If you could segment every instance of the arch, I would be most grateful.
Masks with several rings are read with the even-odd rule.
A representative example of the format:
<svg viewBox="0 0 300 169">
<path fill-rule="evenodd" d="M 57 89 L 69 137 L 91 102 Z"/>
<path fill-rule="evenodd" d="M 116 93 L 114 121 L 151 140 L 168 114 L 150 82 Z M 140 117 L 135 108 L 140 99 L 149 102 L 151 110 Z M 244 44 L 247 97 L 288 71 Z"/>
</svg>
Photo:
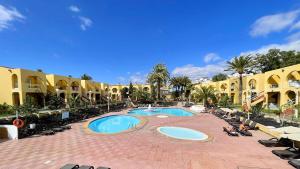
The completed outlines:
<svg viewBox="0 0 300 169">
<path fill-rule="evenodd" d="M 289 101 L 293 101 L 294 104 L 296 100 L 296 96 L 297 96 L 295 92 L 291 90 L 290 90 L 286 92 L 287 99 L 287 103 Z"/>
<path fill-rule="evenodd" d="M 251 79 L 248 83 L 250 89 L 256 89 L 256 87 L 257 83 L 255 79 Z"/>
<path fill-rule="evenodd" d="M 235 87 L 235 83 L 231 83 L 230 87 L 231 91 L 234 91 Z"/>
<path fill-rule="evenodd" d="M 68 85 L 67 81 L 63 80 L 60 80 L 56 82 L 56 85 L 57 89 L 62 90 L 66 90 L 68 86 Z"/>
<path fill-rule="evenodd" d="M 290 72 L 287 76 L 287 80 L 298 81 L 300 81 L 300 71 L 294 71 Z"/>
<path fill-rule="evenodd" d="M 270 88 L 278 88 L 280 83 L 280 76 L 273 74 L 275 75 L 272 75 L 269 77 L 267 81 L 270 86 Z"/>
<path fill-rule="evenodd" d="M 299 88 L 300 86 L 300 71 L 294 71 L 290 72 L 287 76 L 287 80 L 290 87 L 294 87 Z"/>
<path fill-rule="evenodd" d="M 228 84 L 225 83 L 221 84 L 221 85 L 220 89 L 221 87 L 221 91 L 225 91 L 227 89 L 227 85 Z"/>
<path fill-rule="evenodd" d="M 143 90 L 144 92 L 148 92 L 149 91 L 149 87 L 144 87 Z"/>
<path fill-rule="evenodd" d="M 77 81 L 73 81 L 71 84 L 71 87 L 73 91 L 79 91 L 80 86 L 78 82 Z"/>
<path fill-rule="evenodd" d="M 113 88 L 112 91 L 113 93 L 117 93 L 118 91 L 118 89 L 117 88 Z"/>
<path fill-rule="evenodd" d="M 18 88 L 18 78 L 16 74 L 13 74 L 12 77 L 12 88 Z"/>
</svg>

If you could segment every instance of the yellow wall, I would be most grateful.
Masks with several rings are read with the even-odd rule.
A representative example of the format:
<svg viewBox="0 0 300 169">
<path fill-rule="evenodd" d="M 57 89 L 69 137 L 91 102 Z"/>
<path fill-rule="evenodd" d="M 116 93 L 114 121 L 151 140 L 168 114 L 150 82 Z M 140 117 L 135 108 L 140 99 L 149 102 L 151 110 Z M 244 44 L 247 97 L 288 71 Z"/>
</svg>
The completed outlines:
<svg viewBox="0 0 300 169">
<path fill-rule="evenodd" d="M 294 87 L 289 84 L 289 80 L 296 81 L 300 84 L 300 64 L 295 65 L 279 69 L 270 71 L 264 73 L 252 75 L 248 75 L 243 77 L 243 101 L 246 101 L 250 96 L 250 94 L 254 92 L 258 94 L 262 92 L 266 99 L 264 103 L 268 105 L 272 102 L 276 102 L 280 106 L 286 104 L 291 97 L 292 99 L 295 93 L 296 97 L 296 104 L 299 104 L 300 88 Z M 233 77 L 226 80 L 215 82 L 210 81 L 196 84 L 193 85 L 197 88 L 201 86 L 210 86 L 214 87 L 217 91 L 217 93 L 224 93 L 230 96 L 234 95 L 233 103 L 239 103 L 239 77 Z M 251 85 L 253 81 L 255 81 L 255 88 L 251 88 Z M 231 83 L 235 84 L 233 88 L 231 88 Z"/>
</svg>

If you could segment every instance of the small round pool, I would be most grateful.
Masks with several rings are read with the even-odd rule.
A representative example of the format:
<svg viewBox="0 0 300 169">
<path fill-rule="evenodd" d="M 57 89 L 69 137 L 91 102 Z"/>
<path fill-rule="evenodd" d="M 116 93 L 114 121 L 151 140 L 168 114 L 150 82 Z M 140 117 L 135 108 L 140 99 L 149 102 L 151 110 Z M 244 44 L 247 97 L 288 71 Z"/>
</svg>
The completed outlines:
<svg viewBox="0 0 300 169">
<path fill-rule="evenodd" d="M 187 140 L 201 141 L 206 140 L 208 139 L 208 135 L 205 134 L 201 132 L 191 129 L 180 127 L 175 127 L 163 126 L 165 127 L 161 127 L 157 128 L 157 131 L 166 136 L 178 139 Z"/>
<path fill-rule="evenodd" d="M 186 111 L 182 109 L 176 108 L 151 108 L 150 110 L 145 108 L 137 108 L 139 109 L 134 109 L 128 112 L 128 114 L 136 115 L 140 116 L 144 116 L 161 115 L 179 116 L 193 116 L 193 113 Z"/>
<path fill-rule="evenodd" d="M 123 131 L 128 130 L 135 127 L 136 126 L 140 123 L 140 120 L 137 118 L 132 116 L 124 115 L 113 115 L 111 116 L 103 117 L 95 120 L 89 123 L 88 128 L 94 132 L 98 133 L 107 134 L 113 134 L 118 133 Z"/>
</svg>

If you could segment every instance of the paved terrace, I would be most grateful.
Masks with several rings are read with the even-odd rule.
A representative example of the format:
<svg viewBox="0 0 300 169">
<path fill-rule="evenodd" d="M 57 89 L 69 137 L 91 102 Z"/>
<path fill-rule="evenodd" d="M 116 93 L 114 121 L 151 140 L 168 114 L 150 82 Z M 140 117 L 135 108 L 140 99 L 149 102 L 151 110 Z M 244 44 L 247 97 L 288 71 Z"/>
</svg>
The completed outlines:
<svg viewBox="0 0 300 169">
<path fill-rule="evenodd" d="M 222 131 L 222 127 L 227 125 L 225 122 L 210 114 L 202 114 L 191 117 L 171 117 L 163 119 L 155 117 L 148 117 L 148 123 L 141 129 L 128 133 L 123 133 L 115 135 L 106 135 L 88 134 L 82 129 L 83 123 L 76 123 L 72 124 L 72 129 L 50 136 L 43 136 L 13 141 L 8 141 L 0 143 L 0 169 L 56 169 L 67 163 L 72 163 L 85 164 L 97 166 L 107 166 L 113 169 L 239 169 L 250 169 L 258 168 L 281 169 L 289 169 L 293 168 L 286 161 L 279 158 L 271 153 L 272 148 L 267 148 L 257 143 L 257 139 L 269 137 L 260 131 L 253 131 L 254 137 L 231 137 L 227 135 Z M 164 125 L 186 127 L 202 131 L 213 137 L 212 141 L 206 142 L 177 140 L 161 135 L 156 132 L 156 127 Z M 127 113 L 125 111 L 118 113 Z"/>
</svg>

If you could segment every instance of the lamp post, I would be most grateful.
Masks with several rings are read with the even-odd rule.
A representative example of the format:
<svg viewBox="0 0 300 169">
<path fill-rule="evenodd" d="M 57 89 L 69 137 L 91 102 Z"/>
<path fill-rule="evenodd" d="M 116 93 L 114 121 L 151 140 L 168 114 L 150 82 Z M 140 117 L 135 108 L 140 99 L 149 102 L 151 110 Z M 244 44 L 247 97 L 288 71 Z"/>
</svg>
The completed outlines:
<svg viewBox="0 0 300 169">
<path fill-rule="evenodd" d="M 108 113 L 110 110 L 110 99 L 109 92 L 107 97 L 108 103 Z"/>
</svg>

